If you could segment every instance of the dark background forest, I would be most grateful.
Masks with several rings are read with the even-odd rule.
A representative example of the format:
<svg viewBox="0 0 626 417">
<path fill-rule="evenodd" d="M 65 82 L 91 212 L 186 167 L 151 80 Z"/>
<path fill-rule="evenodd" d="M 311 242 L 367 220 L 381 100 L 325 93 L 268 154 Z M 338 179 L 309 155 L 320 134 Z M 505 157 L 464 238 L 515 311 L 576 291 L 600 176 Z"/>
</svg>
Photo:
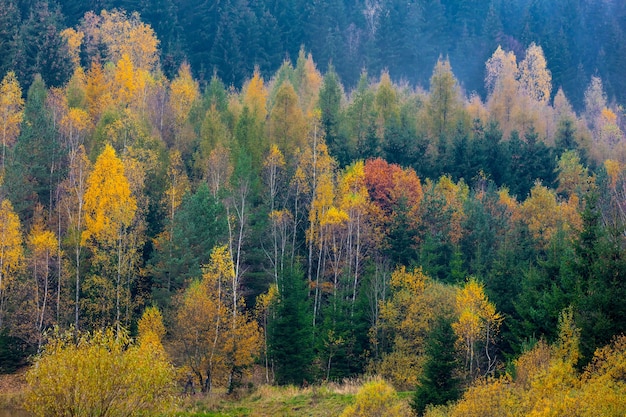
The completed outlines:
<svg viewBox="0 0 626 417">
<path fill-rule="evenodd" d="M 531 42 L 542 45 L 556 89 L 561 87 L 576 109 L 581 109 L 583 102 L 581 85 L 586 85 L 592 75 L 602 78 L 608 98 L 622 103 L 626 98 L 626 77 L 621 73 L 626 65 L 626 3 L 618 0 L 470 0 L 427 0 L 411 1 L 389 0 L 224 0 L 212 1 L 190 0 L 102 0 L 50 2 L 45 11 L 36 1 L 1 0 L 0 5 L 0 73 L 16 67 L 23 83 L 30 84 L 32 72 L 40 72 L 49 85 L 60 85 L 69 78 L 70 71 L 54 57 L 62 52 L 55 48 L 54 29 L 76 26 L 85 12 L 116 8 L 139 12 L 143 21 L 151 25 L 160 39 L 161 65 L 168 76 L 174 75 L 183 60 L 188 60 L 198 80 L 206 82 L 216 73 L 226 85 L 240 86 L 257 65 L 265 77 L 271 75 L 285 59 L 295 60 L 301 47 L 311 52 L 323 73 L 331 62 L 347 89 L 355 86 L 363 69 L 374 75 L 387 68 L 393 80 L 405 80 L 414 85 L 426 86 L 433 67 L 440 56 L 448 57 L 457 77 L 467 92 L 476 91 L 484 97 L 484 63 L 498 45 L 521 56 Z"/>
</svg>

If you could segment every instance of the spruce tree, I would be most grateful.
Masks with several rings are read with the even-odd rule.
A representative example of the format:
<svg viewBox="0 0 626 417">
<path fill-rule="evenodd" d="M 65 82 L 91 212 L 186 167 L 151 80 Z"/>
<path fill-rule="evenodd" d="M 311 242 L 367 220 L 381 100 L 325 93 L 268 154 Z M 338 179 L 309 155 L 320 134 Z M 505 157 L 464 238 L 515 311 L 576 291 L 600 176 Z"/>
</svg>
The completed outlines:
<svg viewBox="0 0 626 417">
<path fill-rule="evenodd" d="M 308 298 L 306 282 L 303 271 L 297 266 L 292 269 L 286 269 L 284 274 L 279 280 L 279 299 L 274 316 L 268 327 L 270 354 L 274 362 L 275 376 L 276 382 L 280 384 L 292 384 L 301 385 L 311 381 L 311 365 L 313 361 L 313 336 L 311 307 Z"/>
<path fill-rule="evenodd" d="M 411 405 L 418 415 L 423 415 L 427 405 L 442 405 L 460 398 L 460 380 L 457 375 L 458 362 L 455 352 L 454 345 L 456 337 L 451 326 L 451 319 L 444 317 L 439 317 L 434 324 L 427 341 L 426 350 L 427 359 L 414 396 Z"/>
</svg>

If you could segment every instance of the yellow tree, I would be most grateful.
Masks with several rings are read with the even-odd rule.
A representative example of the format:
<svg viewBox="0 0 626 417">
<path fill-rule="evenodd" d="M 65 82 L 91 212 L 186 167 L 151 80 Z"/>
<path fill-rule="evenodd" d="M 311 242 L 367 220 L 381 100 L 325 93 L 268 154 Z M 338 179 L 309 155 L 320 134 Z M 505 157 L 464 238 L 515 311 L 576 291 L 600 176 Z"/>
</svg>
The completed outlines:
<svg viewBox="0 0 626 417">
<path fill-rule="evenodd" d="M 84 197 L 85 219 L 85 229 L 82 234 L 82 241 L 91 243 L 94 253 L 94 262 L 100 262 L 105 268 L 109 266 L 111 258 L 115 259 L 115 265 L 113 269 L 115 273 L 115 323 L 119 331 L 120 325 L 121 298 L 122 284 L 122 266 L 123 256 L 122 251 L 126 229 L 131 225 L 137 208 L 136 198 L 132 196 L 129 182 L 124 171 L 124 165 L 111 146 L 107 144 L 103 152 L 99 155 L 87 180 Z"/>
<path fill-rule="evenodd" d="M 274 275 L 275 283 L 278 284 L 279 271 L 282 272 L 285 252 L 286 239 L 279 239 L 279 230 L 284 230 L 286 229 L 278 227 L 282 224 L 281 219 L 283 218 L 282 213 L 276 212 L 276 199 L 283 179 L 285 166 L 285 160 L 283 155 L 279 148 L 274 144 L 272 144 L 263 164 L 263 176 L 266 184 L 269 190 L 269 204 L 273 243 L 273 255 L 271 261 L 274 268 Z M 279 257 L 279 245 L 281 249 Z M 280 246 L 279 241 L 283 243 Z"/>
<path fill-rule="evenodd" d="M 36 211 L 36 218 L 28 237 L 28 247 L 30 254 L 29 265 L 33 279 L 33 296 L 35 319 L 31 322 L 33 331 L 39 348 L 43 340 L 44 330 L 52 323 L 48 306 L 50 302 L 49 298 L 50 294 L 50 266 L 56 253 L 58 257 L 57 248 L 57 238 L 54 233 L 46 229 L 43 217 L 43 207 L 39 205 Z"/>
<path fill-rule="evenodd" d="M 2 329 L 7 306 L 7 296 L 16 274 L 19 270 L 21 266 L 23 258 L 22 237 L 20 229 L 21 225 L 18 216 L 14 211 L 11 202 L 7 199 L 3 199 L 0 205 L 0 329 Z"/>
<path fill-rule="evenodd" d="M 306 116 L 313 114 L 314 105 L 316 106 L 320 88 L 323 80 L 322 76 L 316 67 L 311 54 L 306 54 L 303 48 L 299 52 L 294 73 L 296 80 L 297 89 L 301 109 Z"/>
<path fill-rule="evenodd" d="M 348 217 L 347 228 L 347 240 L 346 244 L 347 252 L 346 257 L 348 261 L 347 269 L 347 273 L 353 275 L 352 298 L 352 303 L 353 309 L 356 298 L 356 294 L 360 276 L 361 265 L 366 249 L 364 244 L 367 240 L 369 234 L 367 217 L 370 211 L 369 202 L 369 195 L 366 184 L 365 171 L 363 161 L 358 161 L 346 168 L 339 180 L 338 192 L 339 208 L 345 212 Z"/>
<path fill-rule="evenodd" d="M 258 67 L 255 67 L 253 76 L 244 86 L 242 91 L 243 105 L 248 107 L 250 111 L 258 121 L 264 121 L 267 115 L 267 105 L 268 93 Z"/>
<path fill-rule="evenodd" d="M 303 157 L 304 169 L 303 173 L 307 178 L 306 188 L 312 191 L 309 213 L 309 226 L 306 237 L 309 248 L 309 255 L 308 270 L 309 284 L 314 286 L 315 290 L 313 324 L 315 326 L 319 310 L 322 293 L 320 284 L 323 277 L 324 269 L 323 258 L 325 254 L 329 240 L 328 232 L 332 230 L 330 226 L 340 224 L 344 216 L 335 208 L 335 215 L 329 217 L 328 213 L 334 206 L 335 195 L 334 172 L 334 162 L 327 152 L 327 148 L 323 140 L 319 145 L 305 151 Z M 313 277 L 313 264 L 316 265 L 315 277 Z"/>
<path fill-rule="evenodd" d="M 550 99 L 552 89 L 551 74 L 547 67 L 547 63 L 542 48 L 533 42 L 526 51 L 525 58 L 519 63 L 519 79 L 520 89 L 533 100 L 546 105 Z"/>
<path fill-rule="evenodd" d="M 519 84 L 517 79 L 518 71 L 515 54 L 512 52 L 504 52 L 500 46 L 499 46 L 491 57 L 486 63 L 486 74 L 485 83 L 488 91 L 487 106 L 491 117 L 498 121 L 506 137 L 513 128 L 512 122 L 518 98 Z"/>
<path fill-rule="evenodd" d="M 66 43 L 68 48 L 68 52 L 74 68 L 80 67 L 80 49 L 84 38 L 84 34 L 81 30 L 77 31 L 72 28 L 68 28 L 60 32 L 60 36 L 64 39 Z"/>
<path fill-rule="evenodd" d="M 93 60 L 86 74 L 85 98 L 86 98 L 87 109 L 93 123 L 97 124 L 104 111 L 113 104 L 111 88 L 111 82 L 106 78 L 101 65 L 97 61 Z"/>
<path fill-rule="evenodd" d="M 390 283 L 391 295 L 388 300 L 380 301 L 380 315 L 381 325 L 389 336 L 393 347 L 390 352 L 384 354 L 381 361 L 377 366 L 378 373 L 389 379 L 396 386 L 406 389 L 413 389 L 418 382 L 418 378 L 421 373 L 425 359 L 424 355 L 427 337 L 434 319 L 438 316 L 451 316 L 454 307 L 452 303 L 454 297 L 453 288 L 434 282 L 424 274 L 421 268 L 417 268 L 411 271 L 402 266 L 398 268 L 392 273 Z"/>
<path fill-rule="evenodd" d="M 6 150 L 7 147 L 12 145 L 19 135 L 20 127 L 23 117 L 24 100 L 22 96 L 22 90 L 16 77 L 14 72 L 10 71 L 5 76 L 0 84 L 0 123 L 2 139 L 2 174 L 4 174 Z"/>
<path fill-rule="evenodd" d="M 103 62 L 109 62 L 117 63 L 125 53 L 129 56 L 134 66 L 143 70 L 152 71 L 158 62 L 158 39 L 150 26 L 142 22 L 138 13 L 133 13 L 129 16 L 124 10 L 114 9 L 110 11 L 104 10 L 98 15 L 91 11 L 86 13 L 82 21 L 80 30 L 85 34 L 85 51 L 90 59 L 103 58 Z M 100 57 L 101 52 L 105 55 Z"/>
<path fill-rule="evenodd" d="M 488 301 L 484 291 L 484 285 L 471 276 L 468 281 L 462 287 L 457 290 L 456 301 L 456 311 L 459 319 L 453 323 L 453 329 L 458 339 L 458 345 L 465 355 L 465 365 L 469 378 L 473 379 L 480 375 L 486 376 L 493 373 L 498 359 L 492 354 L 492 346 L 503 318 L 500 313 L 496 312 L 494 304 Z M 482 344 L 482 353 L 478 349 Z"/>
<path fill-rule="evenodd" d="M 551 190 L 537 182 L 531 190 L 530 195 L 520 206 L 520 212 L 521 220 L 526 223 L 531 233 L 540 247 L 546 247 L 554 235 L 560 230 L 567 232 L 571 232 L 580 229 L 582 224 L 580 216 L 577 210 L 579 205 L 579 198 L 575 195 L 567 201 L 560 202 L 557 198 L 556 194 Z M 566 181 L 565 177 L 562 178 Z"/>
<path fill-rule="evenodd" d="M 193 281 L 180 298 L 176 316 L 176 346 L 181 358 L 197 377 L 204 392 L 209 391 L 215 386 L 227 386 L 232 389 L 238 377 L 253 363 L 255 355 L 260 351 L 261 338 L 257 323 L 237 308 L 243 309 L 243 300 L 239 300 L 238 308 L 233 301 L 233 286 L 234 266 L 226 246 L 213 248 L 210 261 L 206 267 L 202 279 Z"/>
<path fill-rule="evenodd" d="M 170 83 L 169 106 L 173 116 L 175 140 L 179 141 L 183 139 L 183 131 L 191 109 L 194 104 L 200 95 L 198 83 L 193 79 L 190 68 L 189 63 L 183 63 L 179 69 L 177 77 Z M 175 143 L 180 148 L 184 148 L 185 143 Z"/>
<path fill-rule="evenodd" d="M 300 150 L 305 148 L 307 133 L 307 126 L 305 118 L 301 109 L 298 104 L 298 97 L 294 88 L 289 81 L 284 81 L 280 86 L 277 91 L 273 106 L 270 112 L 268 127 L 270 142 L 277 145 L 288 160 Z"/>
</svg>

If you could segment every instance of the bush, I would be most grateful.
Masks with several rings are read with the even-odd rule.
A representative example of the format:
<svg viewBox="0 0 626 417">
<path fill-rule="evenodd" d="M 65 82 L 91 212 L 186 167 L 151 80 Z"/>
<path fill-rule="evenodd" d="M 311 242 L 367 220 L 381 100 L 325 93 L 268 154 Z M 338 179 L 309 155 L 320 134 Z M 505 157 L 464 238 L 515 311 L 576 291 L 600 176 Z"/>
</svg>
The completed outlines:
<svg viewBox="0 0 626 417">
<path fill-rule="evenodd" d="M 92 333 L 87 333 L 76 336 L 70 332 L 62 333 L 56 332 L 50 340 L 27 374 L 29 390 L 26 396 L 25 406 L 37 416 L 46 417 L 69 415 L 78 417 L 83 416 L 134 416 L 153 411 L 163 412 L 170 406 L 174 396 L 174 368 L 170 365 L 160 344 L 148 343 L 133 344 L 127 333 L 123 331 L 116 335 L 112 329 Z"/>
<path fill-rule="evenodd" d="M 381 379 L 376 379 L 365 384 L 359 391 L 356 396 L 356 400 L 355 404 L 348 406 L 341 415 L 341 417 L 402 417 L 412 415 L 408 405 L 400 400 L 394 388 Z"/>
</svg>

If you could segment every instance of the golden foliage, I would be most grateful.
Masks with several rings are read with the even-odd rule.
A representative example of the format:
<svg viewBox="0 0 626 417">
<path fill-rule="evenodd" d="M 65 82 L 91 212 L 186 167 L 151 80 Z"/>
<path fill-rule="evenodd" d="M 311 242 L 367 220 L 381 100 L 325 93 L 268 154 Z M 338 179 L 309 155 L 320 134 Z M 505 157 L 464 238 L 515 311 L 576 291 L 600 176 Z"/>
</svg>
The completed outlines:
<svg viewBox="0 0 626 417">
<path fill-rule="evenodd" d="M 203 390 L 209 390 L 214 386 L 227 386 L 236 373 L 245 371 L 253 362 L 261 347 L 261 334 L 257 323 L 246 313 L 236 310 L 236 305 L 243 309 L 243 300 L 239 300 L 235 303 L 236 289 L 232 288 L 234 275 L 234 265 L 225 245 L 213 249 L 209 263 L 205 268 L 202 279 L 193 281 L 180 299 L 176 316 L 177 350 L 182 356 L 185 365 L 189 366 L 198 378 Z"/>
<path fill-rule="evenodd" d="M 3 148 L 2 157 L 2 167 L 4 170 L 6 148 L 12 145 L 19 135 L 20 127 L 23 117 L 24 100 L 22 97 L 22 90 L 14 72 L 9 71 L 5 76 L 0 84 L 0 133 L 2 136 L 2 144 Z"/>
<path fill-rule="evenodd" d="M 158 61 L 158 40 L 152 28 L 140 20 L 139 14 L 135 12 L 129 15 L 123 10 L 114 9 L 109 11 L 103 9 L 99 16 L 92 12 L 86 12 L 81 28 L 85 35 L 88 55 L 99 49 L 101 45 L 105 46 L 105 60 L 116 63 L 126 54 L 129 58 L 133 66 L 141 70 L 150 71 L 154 69 Z M 98 55 L 90 57 L 95 59 Z"/>
<path fill-rule="evenodd" d="M 6 308 L 7 296 L 11 285 L 22 265 L 23 255 L 21 226 L 20 221 L 12 206 L 11 202 L 7 199 L 3 199 L 0 205 L 0 328 L 2 328 L 4 315 Z"/>
<path fill-rule="evenodd" d="M 490 347 L 494 342 L 503 318 L 501 314 L 496 312 L 494 304 L 488 301 L 483 284 L 472 277 L 457 291 L 456 300 L 456 309 L 458 320 L 451 325 L 457 337 L 459 349 L 464 352 L 466 360 L 466 369 L 471 379 L 479 375 L 486 375 L 494 372 L 495 359 L 490 356 Z M 484 350 L 485 358 L 478 357 Z M 478 350 L 480 343 L 485 349 Z"/>
<path fill-rule="evenodd" d="M 177 77 L 171 82 L 170 89 L 170 95 L 169 104 L 174 116 L 175 122 L 179 128 L 187 119 L 192 106 L 200 95 L 198 83 L 192 78 L 190 67 L 188 63 L 183 63 L 179 69 Z"/>
<path fill-rule="evenodd" d="M 551 74 L 547 67 L 546 59 L 545 59 L 542 48 L 533 42 L 526 51 L 525 59 L 519 63 L 519 81 L 521 90 L 533 100 L 545 104 L 549 101 L 552 89 L 551 80 Z"/>
<path fill-rule="evenodd" d="M 393 347 L 392 352 L 383 356 L 382 360 L 376 367 L 377 372 L 385 378 L 389 379 L 396 387 L 403 389 L 413 389 L 416 385 L 425 360 L 424 354 L 426 339 L 433 321 L 436 316 L 451 314 L 453 297 L 452 288 L 432 281 L 424 274 L 421 267 L 408 272 L 405 267 L 400 267 L 392 273 L 390 284 L 392 294 L 389 300 L 381 303 L 380 312 L 381 324 L 391 337 Z"/>
<path fill-rule="evenodd" d="M 402 417 L 412 414 L 406 403 L 402 402 L 399 398 L 394 388 L 382 379 L 375 379 L 363 385 L 356 395 L 355 403 L 349 406 L 342 412 L 341 417 Z"/>
<path fill-rule="evenodd" d="M 271 143 L 276 144 L 287 158 L 291 158 L 297 151 L 305 148 L 308 127 L 303 112 L 298 104 L 298 97 L 294 88 L 289 81 L 284 81 L 278 88 L 272 109 L 271 108 L 268 126 L 268 135 Z"/>
<path fill-rule="evenodd" d="M 579 200 L 577 195 L 573 195 L 569 200 L 562 202 L 558 201 L 555 192 L 537 182 L 531 190 L 530 196 L 520 205 L 520 213 L 522 221 L 526 223 L 533 236 L 539 243 L 542 247 L 546 247 L 549 243 L 554 235 L 560 230 L 567 232 L 571 232 L 579 229 L 582 223 L 578 210 L 579 206 Z"/>
<path fill-rule="evenodd" d="M 487 73 L 485 81 L 488 92 L 487 107 L 492 118 L 499 122 L 505 136 L 513 129 L 513 116 L 516 110 L 518 98 L 518 84 L 517 77 L 518 71 L 515 54 L 512 52 L 504 52 L 499 45 L 491 58 L 486 63 L 486 67 Z"/>
<path fill-rule="evenodd" d="M 113 242 L 118 239 L 122 229 L 130 225 L 137 209 L 136 199 L 131 195 L 129 182 L 125 175 L 123 162 L 117 157 L 114 149 L 107 143 L 103 152 L 99 155 L 87 180 L 87 187 L 84 198 L 85 202 L 85 222 L 86 228 L 82 236 L 83 241 L 93 238 L 107 242 Z"/>
<path fill-rule="evenodd" d="M 244 85 L 242 93 L 244 105 L 248 107 L 257 120 L 264 121 L 267 115 L 267 105 L 268 93 L 267 89 L 264 85 L 264 81 L 261 75 L 258 67 L 255 67 L 253 77 Z"/>
<path fill-rule="evenodd" d="M 160 311 L 157 307 L 153 306 L 145 309 L 143 314 L 138 323 L 138 337 L 139 343 L 142 349 L 147 349 L 164 352 L 162 344 L 162 339 L 165 334 L 166 333 L 162 315 Z"/>
<path fill-rule="evenodd" d="M 27 372 L 28 390 L 24 406 L 35 415 L 43 417 L 64 416 L 139 416 L 147 413 L 168 411 L 174 400 L 174 369 L 164 356 L 132 344 L 131 340 L 125 332 L 114 333 L 112 329 L 77 335 L 55 331 L 41 355 L 36 358 L 35 365 Z"/>
<path fill-rule="evenodd" d="M 61 31 L 60 35 L 65 41 L 67 43 L 69 55 L 75 68 L 80 66 L 80 49 L 84 38 L 84 34 L 81 30 L 77 31 L 72 28 L 68 28 L 62 31 Z"/>
</svg>

